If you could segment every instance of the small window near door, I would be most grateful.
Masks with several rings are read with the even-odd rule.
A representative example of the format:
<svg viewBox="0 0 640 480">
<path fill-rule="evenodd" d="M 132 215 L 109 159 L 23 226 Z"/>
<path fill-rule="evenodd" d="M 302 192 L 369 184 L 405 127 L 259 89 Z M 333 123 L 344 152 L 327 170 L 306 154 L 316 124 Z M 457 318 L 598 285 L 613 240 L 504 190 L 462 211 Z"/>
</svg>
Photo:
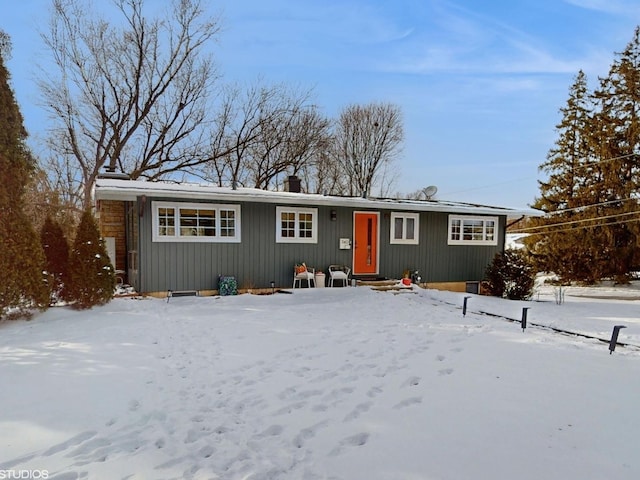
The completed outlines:
<svg viewBox="0 0 640 480">
<path fill-rule="evenodd" d="M 408 244 L 417 245 L 419 242 L 419 214 L 415 213 L 407 213 L 391 212 L 391 221 L 390 244 Z"/>
<path fill-rule="evenodd" d="M 317 209 L 311 209 L 291 207 L 276 207 L 276 243 L 317 243 Z"/>
</svg>

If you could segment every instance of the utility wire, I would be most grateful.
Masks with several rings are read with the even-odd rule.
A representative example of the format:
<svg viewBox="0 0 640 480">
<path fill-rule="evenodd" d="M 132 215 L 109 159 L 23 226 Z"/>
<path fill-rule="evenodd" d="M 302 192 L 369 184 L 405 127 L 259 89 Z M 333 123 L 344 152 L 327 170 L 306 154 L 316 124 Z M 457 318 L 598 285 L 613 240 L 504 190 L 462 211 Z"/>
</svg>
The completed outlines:
<svg viewBox="0 0 640 480">
<path fill-rule="evenodd" d="M 554 210 L 556 211 L 546 211 L 542 210 L 545 214 L 549 215 L 553 215 L 558 214 L 569 212 L 582 210 L 593 207 L 602 206 L 608 205 L 614 203 L 620 203 L 629 201 L 633 200 L 638 202 L 640 199 L 631 197 L 629 198 L 617 199 L 591 204 L 576 207 Z"/>
<path fill-rule="evenodd" d="M 546 228 L 553 228 L 558 226 L 571 225 L 607 219 L 633 215 L 640 214 L 640 210 L 637 211 L 620 213 L 619 214 L 605 215 L 601 216 L 575 220 L 551 224 L 541 225 L 533 227 L 526 227 L 519 229 L 515 233 L 524 233 L 531 230 L 536 230 Z"/>
<path fill-rule="evenodd" d="M 640 218 L 633 219 L 629 219 L 621 220 L 613 222 L 601 223 L 591 225 L 575 226 L 568 228 L 546 231 L 535 231 L 527 234 L 532 235 L 546 235 L 559 233 L 563 233 L 582 230 L 589 228 L 606 227 L 616 225 L 631 223 L 640 221 Z M 516 230 L 508 233 L 527 233 L 519 230 Z M 560 224 L 551 225 L 548 227 L 553 227 Z M 640 212 L 632 212 L 635 213 L 640 213 Z M 534 227 L 530 228 L 533 229 Z"/>
<path fill-rule="evenodd" d="M 577 164 L 574 168 L 578 169 L 581 168 L 585 168 L 596 165 L 600 165 L 608 163 L 626 158 L 634 156 L 640 156 L 640 153 L 632 153 L 623 155 L 607 159 L 587 161 L 586 163 L 581 163 Z M 544 166 L 540 168 L 544 170 Z"/>
<path fill-rule="evenodd" d="M 533 232 L 527 235 L 535 236 L 533 235 L 545 235 L 575 231 L 591 228 L 604 227 L 615 225 L 631 223 L 640 221 L 640 217 L 636 219 L 631 219 L 605 223 L 592 225 L 587 225 L 580 227 L 574 227 L 563 229 L 550 231 L 540 232 Z M 509 232 L 512 233 L 521 233 L 519 232 Z"/>
<path fill-rule="evenodd" d="M 533 179 L 540 181 L 538 177 L 520 177 L 509 180 L 475 187 L 467 189 L 439 193 L 441 197 L 445 195 L 450 195 L 484 189 L 507 184 Z M 605 164 L 633 156 L 640 156 L 640 153 L 632 153 L 606 159 L 590 161 L 586 163 L 578 165 L 574 168 L 586 168 L 590 166 Z M 565 210 L 560 210 L 560 212 L 565 211 L 569 211 L 569 209 Z M 544 212 L 547 213 L 556 213 L 554 212 Z"/>
</svg>

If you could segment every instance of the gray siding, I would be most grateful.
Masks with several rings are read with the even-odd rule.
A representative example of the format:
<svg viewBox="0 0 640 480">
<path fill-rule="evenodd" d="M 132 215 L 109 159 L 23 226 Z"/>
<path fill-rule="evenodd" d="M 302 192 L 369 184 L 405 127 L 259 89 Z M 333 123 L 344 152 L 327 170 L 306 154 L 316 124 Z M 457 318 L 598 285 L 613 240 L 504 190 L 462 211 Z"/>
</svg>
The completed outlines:
<svg viewBox="0 0 640 480">
<path fill-rule="evenodd" d="M 240 288 L 268 288 L 273 280 L 278 287 L 291 287 L 293 277 L 293 266 L 301 261 L 324 272 L 331 263 L 352 265 L 352 250 L 339 250 L 339 238 L 353 238 L 353 208 L 318 207 L 318 244 L 292 244 L 276 243 L 276 204 L 241 202 L 241 243 L 222 243 L 152 242 L 152 198 L 146 200 L 143 215 L 139 217 L 139 291 L 144 292 L 175 290 L 203 290 L 216 289 L 218 275 L 234 275 Z M 380 260 L 379 271 L 381 276 L 398 279 L 405 269 L 419 269 L 424 281 L 438 282 L 480 280 L 487 265 L 503 244 L 505 217 L 500 217 L 499 247 L 475 246 L 447 246 L 448 213 L 422 212 L 420 218 L 420 245 L 391 245 L 389 241 L 390 215 L 392 210 L 380 211 Z M 337 210 L 337 220 L 331 221 L 330 210 Z M 177 201 L 173 199 L 155 198 L 154 200 Z"/>
<path fill-rule="evenodd" d="M 434 282 L 478 281 L 482 279 L 486 268 L 497 252 L 501 251 L 504 244 L 504 230 L 506 217 L 499 217 L 499 237 L 497 246 L 448 245 L 448 213 L 430 212 L 424 212 L 420 213 L 419 245 L 404 245 L 390 244 L 390 211 L 381 215 L 380 249 L 380 270 L 381 274 L 390 278 L 400 278 L 405 270 L 419 270 L 424 282 Z"/>
</svg>

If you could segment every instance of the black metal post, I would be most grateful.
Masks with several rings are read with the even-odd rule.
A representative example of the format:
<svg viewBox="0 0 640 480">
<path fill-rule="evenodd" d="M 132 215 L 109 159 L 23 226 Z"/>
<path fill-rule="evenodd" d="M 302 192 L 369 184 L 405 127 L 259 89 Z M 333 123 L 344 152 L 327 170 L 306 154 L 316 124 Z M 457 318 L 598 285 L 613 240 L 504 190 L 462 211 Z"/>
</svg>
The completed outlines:
<svg viewBox="0 0 640 480">
<path fill-rule="evenodd" d="M 611 338 L 609 346 L 610 354 L 612 354 L 616 347 L 617 343 L 617 341 L 620 329 L 625 328 L 627 327 L 623 325 L 615 325 L 613 329 Z"/>
<path fill-rule="evenodd" d="M 467 306 L 467 302 L 469 298 L 472 298 L 469 296 L 465 296 L 463 300 L 463 311 L 462 309 L 463 316 L 466 316 Z"/>
<path fill-rule="evenodd" d="M 276 293 L 275 292 L 275 281 L 272 280 L 270 283 L 271 288 L 272 290 L 272 294 Z"/>
<path fill-rule="evenodd" d="M 528 311 L 530 307 L 523 307 L 522 312 L 522 316 L 521 325 L 523 332 L 524 332 L 527 326 L 527 311 Z"/>
</svg>

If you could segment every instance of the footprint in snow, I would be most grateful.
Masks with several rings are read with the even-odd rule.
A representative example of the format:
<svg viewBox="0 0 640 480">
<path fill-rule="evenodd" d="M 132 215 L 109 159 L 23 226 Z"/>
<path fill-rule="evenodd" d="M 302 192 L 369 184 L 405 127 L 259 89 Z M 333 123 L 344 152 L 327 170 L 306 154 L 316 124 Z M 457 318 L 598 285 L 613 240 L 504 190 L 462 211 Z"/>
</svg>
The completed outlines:
<svg viewBox="0 0 640 480">
<path fill-rule="evenodd" d="M 367 412 L 371 407 L 373 403 L 371 402 L 364 402 L 357 405 L 350 413 L 346 415 L 343 421 L 345 422 L 353 420 L 359 417 L 363 413 Z"/>
<path fill-rule="evenodd" d="M 379 394 L 383 392 L 383 390 L 381 387 L 375 386 L 373 387 L 372 387 L 368 390 L 367 395 L 368 397 L 373 398 L 377 396 Z"/>
<path fill-rule="evenodd" d="M 345 447 L 360 447 L 366 445 L 371 434 L 364 432 L 346 438 L 341 441 L 338 446 L 329 452 L 329 456 L 335 456 L 340 455 L 343 451 Z"/>
<path fill-rule="evenodd" d="M 324 427 L 328 425 L 328 421 L 326 420 L 309 427 L 302 429 L 294 439 L 293 443 L 296 448 L 302 448 L 306 440 L 308 440 L 314 437 L 319 429 Z"/>
<path fill-rule="evenodd" d="M 71 447 L 78 445 L 94 437 L 98 433 L 94 431 L 86 431 L 75 436 L 63 442 L 53 446 L 43 453 L 43 456 L 50 456 L 62 451 L 66 450 Z"/>
<path fill-rule="evenodd" d="M 403 382 L 402 387 L 406 387 L 415 386 L 419 385 L 421 378 L 416 376 L 412 376 Z"/>
<path fill-rule="evenodd" d="M 272 416 L 278 416 L 292 413 L 293 411 L 298 410 L 305 407 L 307 405 L 307 401 L 300 401 L 286 406 L 272 413 Z"/>
<path fill-rule="evenodd" d="M 410 397 L 400 402 L 394 406 L 393 405 L 393 409 L 400 409 L 408 407 L 412 405 L 414 405 L 422 403 L 422 397 Z"/>
<path fill-rule="evenodd" d="M 206 445 L 200 449 L 198 453 L 199 456 L 203 458 L 210 458 L 213 454 L 215 452 L 215 448 L 209 445 Z"/>
<path fill-rule="evenodd" d="M 311 381 L 315 383 L 318 382 L 322 382 L 328 380 L 329 380 L 338 376 L 338 372 L 334 371 L 330 371 L 320 375 L 311 380 Z"/>
<path fill-rule="evenodd" d="M 283 431 L 284 430 L 283 426 L 279 425 L 271 425 L 263 431 L 254 436 L 255 439 L 259 439 L 276 436 L 280 435 Z"/>
<path fill-rule="evenodd" d="M 191 444 L 196 442 L 202 438 L 211 434 L 207 429 L 203 429 L 205 428 L 199 430 L 193 429 L 188 430 L 187 434 L 183 442 L 185 444 Z"/>
<path fill-rule="evenodd" d="M 341 399 L 346 395 L 353 393 L 355 389 L 351 387 L 343 387 L 339 388 L 336 388 L 332 390 L 327 394 L 322 397 L 323 400 L 337 400 Z"/>
</svg>

